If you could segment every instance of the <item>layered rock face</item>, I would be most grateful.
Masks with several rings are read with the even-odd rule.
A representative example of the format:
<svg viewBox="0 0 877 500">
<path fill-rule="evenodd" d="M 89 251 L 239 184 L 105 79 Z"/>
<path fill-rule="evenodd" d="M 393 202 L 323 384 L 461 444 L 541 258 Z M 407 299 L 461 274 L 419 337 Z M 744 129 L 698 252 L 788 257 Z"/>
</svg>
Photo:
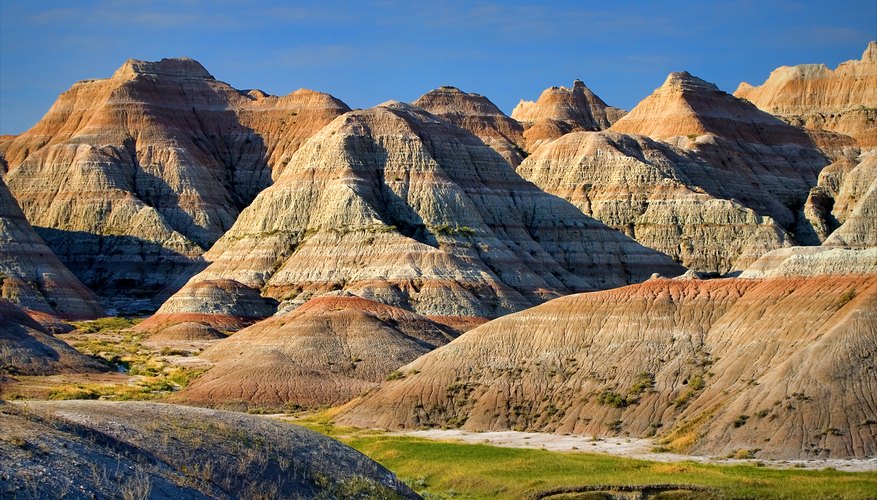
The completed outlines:
<svg viewBox="0 0 877 500">
<path fill-rule="evenodd" d="M 791 244 L 787 231 L 796 227 L 797 213 L 827 160 L 805 133 L 687 73 L 674 73 L 653 93 L 607 131 L 571 133 L 537 150 L 518 167 L 518 173 L 547 191 L 569 200 L 584 212 L 637 239 L 646 246 L 660 250 L 690 268 L 703 272 L 725 273 L 745 268 L 766 251 Z"/>
<path fill-rule="evenodd" d="M 313 299 L 290 313 L 267 319 L 241 331 L 207 349 L 200 356 L 216 363 L 210 370 L 179 394 L 178 400 L 200 404 L 282 407 L 286 405 L 309 406 L 335 405 L 343 403 L 374 387 L 397 368 L 446 343 L 456 336 L 455 332 L 414 313 L 353 296 L 331 294 Z"/>
<path fill-rule="evenodd" d="M 0 441 L 0 473 L 5 479 L 0 485 L 0 496 L 7 498 L 171 498 L 185 500 L 255 498 L 361 498 L 420 499 L 391 472 L 359 452 L 328 437 L 298 426 L 257 416 L 199 408 L 144 402 L 76 401 L 32 401 L 22 405 L 0 402 L 0 425 L 6 438 Z M 52 451 L 34 454 L 33 449 Z"/>
<path fill-rule="evenodd" d="M 106 371 L 105 367 L 93 359 L 80 353 L 64 342 L 55 338 L 39 323 L 33 319 L 23 309 L 6 299 L 0 298 L 0 381 L 3 375 L 51 375 L 61 373 L 78 373 Z"/>
<path fill-rule="evenodd" d="M 30 221 L 50 247 L 84 283 L 103 292 L 121 292 L 150 295 L 171 282 L 173 276 L 192 272 L 192 264 L 232 225 L 240 210 L 264 189 L 301 142 L 349 108 L 330 96 L 302 90 L 284 97 L 270 97 L 256 90 L 245 94 L 213 78 L 198 62 L 188 59 L 164 59 L 158 62 L 129 60 L 110 79 L 81 81 L 62 94 L 43 119 L 27 132 L 0 144 L 6 168 L 5 180 Z"/>
<path fill-rule="evenodd" d="M 569 203 L 547 194 L 520 178 L 510 166 L 472 134 L 417 108 L 399 102 L 344 114 L 302 146 L 274 185 L 263 191 L 205 256 L 214 263 L 190 280 L 177 297 L 202 281 L 232 279 L 281 302 L 281 308 L 303 303 L 309 298 L 335 290 L 346 290 L 358 296 L 452 323 L 474 318 L 490 318 L 513 312 L 568 292 L 612 287 L 644 279 L 655 272 L 673 276 L 683 270 L 664 255 L 644 247 L 584 215 Z M 157 316 L 206 312 L 183 307 L 173 297 L 158 311 Z"/>
<path fill-rule="evenodd" d="M 417 100 L 413 104 L 460 127 L 470 131 L 498 153 L 513 166 L 517 166 L 523 160 L 524 128 L 519 122 L 507 116 L 487 98 L 478 94 L 463 92 L 454 87 L 444 86 L 426 93 Z"/>
<path fill-rule="evenodd" d="M 103 311 L 96 298 L 58 259 L 34 231 L 11 195 L 4 182 L 0 178 L 0 297 L 7 299 L 25 309 L 66 319 L 92 319 L 102 315 Z"/>
<path fill-rule="evenodd" d="M 842 63 L 833 71 L 822 64 L 809 64 L 790 67 L 784 66 L 774 70 L 764 84 L 754 87 L 743 81 L 735 92 L 735 95 L 749 100 L 761 109 L 778 116 L 790 123 L 812 129 L 831 131 L 853 137 L 859 147 L 868 149 L 877 147 L 877 42 L 871 41 L 859 61 L 853 60 Z"/>
<path fill-rule="evenodd" d="M 877 453 L 877 437 L 871 412 L 877 402 L 873 388 L 877 381 L 877 265 L 872 256 L 864 273 L 821 274 L 813 267 L 796 276 L 702 281 L 657 279 L 623 288 L 560 298 L 525 311 L 489 322 L 400 369 L 405 379 L 384 383 L 379 390 L 353 402 L 337 419 L 339 424 L 400 429 L 449 425 L 475 431 L 512 429 L 600 435 L 660 436 L 676 451 L 723 456 L 741 450 L 754 450 L 759 458 L 866 457 Z"/>
<path fill-rule="evenodd" d="M 608 128 L 625 114 L 625 111 L 609 106 L 595 94 L 580 80 L 575 80 L 572 90 L 565 87 L 550 87 L 543 92 L 536 102 L 521 100 L 512 113 L 512 118 L 522 123 L 525 129 L 524 136 L 526 150 L 531 153 L 541 144 L 550 142 L 568 133 L 576 131 L 594 131 Z"/>
<path fill-rule="evenodd" d="M 827 245 L 861 248 L 877 246 L 877 151 L 862 154 L 858 162 L 844 158 L 827 167 L 820 173 L 818 185 L 811 190 L 803 210 L 799 231 L 802 237 L 808 237 L 810 243 L 823 242 Z"/>
</svg>

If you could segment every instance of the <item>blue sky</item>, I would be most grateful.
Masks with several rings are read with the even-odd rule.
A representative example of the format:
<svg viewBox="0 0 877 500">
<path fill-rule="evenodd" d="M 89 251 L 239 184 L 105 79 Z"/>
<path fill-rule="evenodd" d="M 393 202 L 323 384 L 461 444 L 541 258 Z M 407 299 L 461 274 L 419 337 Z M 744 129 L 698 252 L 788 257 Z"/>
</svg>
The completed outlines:
<svg viewBox="0 0 877 500">
<path fill-rule="evenodd" d="M 216 77 L 240 89 L 259 88 L 273 94 L 284 94 L 303 87 L 331 93 L 353 107 L 368 107 L 390 99 L 411 101 L 438 85 L 452 85 L 487 96 L 508 114 L 520 98 L 536 99 L 544 87 L 570 84 L 579 77 L 609 104 L 629 109 L 659 85 L 670 71 L 686 70 L 732 92 L 741 80 L 758 85 L 776 66 L 821 62 L 833 67 L 845 60 L 859 58 L 869 40 L 877 39 L 877 1 L 723 1 L 604 2 L 441 1 L 304 2 L 254 1 L 140 1 L 136 0 L 43 2 L 4 0 L 0 4 L 0 134 L 19 133 L 30 127 L 48 110 L 57 95 L 79 79 L 107 77 L 128 58 L 151 60 L 182 55 L 197 59 Z"/>
</svg>

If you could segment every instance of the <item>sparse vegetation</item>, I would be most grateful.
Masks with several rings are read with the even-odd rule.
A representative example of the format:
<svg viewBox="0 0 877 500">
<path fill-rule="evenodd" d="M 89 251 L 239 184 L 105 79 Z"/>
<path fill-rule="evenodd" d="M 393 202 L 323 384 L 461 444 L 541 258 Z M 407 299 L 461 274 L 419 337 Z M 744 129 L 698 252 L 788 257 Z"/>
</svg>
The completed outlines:
<svg viewBox="0 0 877 500">
<path fill-rule="evenodd" d="M 744 426 L 750 417 L 747 415 L 740 415 L 734 420 L 733 424 L 734 428 L 738 428 Z"/>
<path fill-rule="evenodd" d="M 853 300 L 857 295 L 856 289 L 853 288 L 843 293 L 839 298 L 836 304 L 836 309 L 840 309 Z"/>
<path fill-rule="evenodd" d="M 109 317 L 105 317 L 90 321 L 75 322 L 71 323 L 80 333 L 100 333 L 123 330 L 134 326 L 141 322 L 142 318 Z"/>
<path fill-rule="evenodd" d="M 435 234 L 446 236 L 472 236 L 476 233 L 472 227 L 447 224 L 441 224 L 434 226 L 430 226 L 430 230 Z"/>
<path fill-rule="evenodd" d="M 597 403 L 604 406 L 610 406 L 616 408 L 622 408 L 628 405 L 627 399 L 616 392 L 612 390 L 604 390 L 597 395 Z"/>
</svg>

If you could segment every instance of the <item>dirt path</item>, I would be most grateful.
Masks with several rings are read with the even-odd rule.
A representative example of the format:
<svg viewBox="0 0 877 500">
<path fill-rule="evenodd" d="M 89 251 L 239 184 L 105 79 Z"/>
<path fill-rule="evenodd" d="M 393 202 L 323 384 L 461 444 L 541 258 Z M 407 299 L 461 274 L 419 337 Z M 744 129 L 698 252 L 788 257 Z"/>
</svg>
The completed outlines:
<svg viewBox="0 0 877 500">
<path fill-rule="evenodd" d="M 487 432 L 472 432 L 457 430 L 421 430 L 392 434 L 439 440 L 447 440 L 516 448 L 534 448 L 555 451 L 601 453 L 631 458 L 663 462 L 691 461 L 704 463 L 725 464 L 752 464 L 758 462 L 769 467 L 819 469 L 830 467 L 847 472 L 877 472 L 877 457 L 862 459 L 760 460 L 741 460 L 677 454 L 673 453 L 657 453 L 652 451 L 655 445 L 652 440 L 635 438 L 595 438 L 588 436 L 569 436 L 554 434 L 509 431 Z"/>
</svg>

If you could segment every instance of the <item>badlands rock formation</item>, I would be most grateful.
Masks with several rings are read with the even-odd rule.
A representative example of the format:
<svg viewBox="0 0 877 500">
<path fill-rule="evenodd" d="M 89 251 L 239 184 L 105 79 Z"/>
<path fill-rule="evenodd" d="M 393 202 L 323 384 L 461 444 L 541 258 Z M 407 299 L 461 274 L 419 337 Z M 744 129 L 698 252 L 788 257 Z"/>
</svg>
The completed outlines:
<svg viewBox="0 0 877 500">
<path fill-rule="evenodd" d="M 64 263 L 86 284 L 104 293 L 121 292 L 148 296 L 170 283 L 178 274 L 192 274 L 192 263 L 230 227 L 241 210 L 278 175 L 284 163 L 304 140 L 349 108 L 329 95 L 303 90 L 284 97 L 270 97 L 259 91 L 241 92 L 213 78 L 198 62 L 188 59 L 164 59 L 158 62 L 128 60 L 110 79 L 81 81 L 62 94 L 43 119 L 28 131 L 10 140 L 0 141 L 6 182 L 28 219 Z"/>
<path fill-rule="evenodd" d="M 353 402 L 337 420 L 340 424 L 370 427 L 409 428 L 449 426 L 473 430 L 516 429 L 603 435 L 662 436 L 673 450 L 722 456 L 743 451 L 767 458 L 865 457 L 877 454 L 877 426 L 873 413 L 877 400 L 877 313 L 877 254 L 868 249 L 870 262 L 863 273 L 820 274 L 826 267 L 815 266 L 793 276 L 773 275 L 766 279 L 684 280 L 655 279 L 633 286 L 560 298 L 525 311 L 489 322 L 400 369 L 405 378 L 385 383 L 379 390 Z"/>
<path fill-rule="evenodd" d="M 58 259 L 34 231 L 11 195 L 4 182 L 0 178 L 0 297 L 7 299 L 28 310 L 69 319 L 92 319 L 104 314 L 94 294 L 84 286 Z"/>
<path fill-rule="evenodd" d="M 539 149 L 519 166 L 518 172 L 545 190 L 569 200 L 581 210 L 649 246 L 670 255 L 683 264 L 698 271 L 725 273 L 745 268 L 766 251 L 791 244 L 787 231 L 796 227 L 797 215 L 826 160 L 807 134 L 689 74 L 673 72 L 664 84 L 606 131 L 571 133 Z"/>
<path fill-rule="evenodd" d="M 178 298 L 205 280 L 233 280 L 281 302 L 280 308 L 300 304 L 311 298 L 337 289 L 456 325 L 517 311 L 565 293 L 613 287 L 645 279 L 654 272 L 674 276 L 683 270 L 663 255 L 642 246 L 583 214 L 570 204 L 544 192 L 519 177 L 510 166 L 472 134 L 409 104 L 391 102 L 371 109 L 351 112 L 338 118 L 308 141 L 296 154 L 273 186 L 263 191 L 205 256 L 213 263 L 160 308 L 156 316 L 211 312 L 182 306 Z"/>
<path fill-rule="evenodd" d="M 3 498 L 156 498 L 193 499 L 281 498 L 420 498 L 389 471 L 364 455 L 328 437 L 294 425 L 261 417 L 213 410 L 143 402 L 51 401 L 20 404 L 0 403 L 0 427 L 3 431 L 0 447 L 0 494 Z"/>
<path fill-rule="evenodd" d="M 877 148 L 877 42 L 871 41 L 859 61 L 853 60 L 842 63 L 833 71 L 822 64 L 809 64 L 790 67 L 784 66 L 774 70 L 764 84 L 754 87 L 744 81 L 735 92 L 736 96 L 748 99 L 761 109 L 778 116 L 790 123 L 812 129 L 831 131 L 853 137 L 860 148 Z"/>
<path fill-rule="evenodd" d="M 803 210 L 799 231 L 801 238 L 809 236 L 809 243 L 823 242 L 827 245 L 855 247 L 859 248 L 877 246 L 877 151 L 862 154 L 860 163 L 844 158 L 823 169 L 819 177 L 818 185 L 811 190 Z"/>
<path fill-rule="evenodd" d="M 536 102 L 521 100 L 512 113 L 512 118 L 522 123 L 525 129 L 524 136 L 527 152 L 533 152 L 539 146 L 574 131 L 596 131 L 608 128 L 625 114 L 625 111 L 609 106 L 595 94 L 580 80 L 576 80 L 572 89 L 561 87 L 550 87 L 544 91 Z"/>
<path fill-rule="evenodd" d="M 446 343 L 456 336 L 455 332 L 414 313 L 346 294 L 332 294 L 312 299 L 292 312 L 267 319 L 241 331 L 207 349 L 200 355 L 216 364 L 179 395 L 179 400 L 193 403 L 226 406 L 238 404 L 249 407 L 316 406 L 341 404 L 376 386 L 397 368 Z"/>
<path fill-rule="evenodd" d="M 523 159 L 524 138 L 522 125 L 517 121 L 508 117 L 487 98 L 478 94 L 464 92 L 454 87 L 444 86 L 426 93 L 417 100 L 413 104 L 462 128 L 467 129 L 500 154 L 513 166 L 520 164 Z"/>
<path fill-rule="evenodd" d="M 4 375 L 50 375 L 60 373 L 81 373 L 107 370 L 106 368 L 95 360 L 78 352 L 66 343 L 53 337 L 45 327 L 36 321 L 20 308 L 6 299 L 0 299 L 0 382 Z"/>
</svg>

